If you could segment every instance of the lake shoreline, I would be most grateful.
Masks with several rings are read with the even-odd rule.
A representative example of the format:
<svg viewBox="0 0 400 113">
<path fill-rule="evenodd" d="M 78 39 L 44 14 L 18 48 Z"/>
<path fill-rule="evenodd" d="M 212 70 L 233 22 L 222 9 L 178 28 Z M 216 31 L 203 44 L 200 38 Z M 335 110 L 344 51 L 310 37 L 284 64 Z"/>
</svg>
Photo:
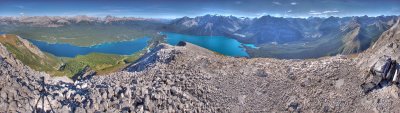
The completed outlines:
<svg viewBox="0 0 400 113">
<path fill-rule="evenodd" d="M 247 53 L 243 43 L 242 43 L 235 39 L 223 36 L 203 36 L 189 35 L 171 32 L 160 32 L 160 34 L 165 35 L 167 36 L 166 41 L 167 43 L 171 45 L 175 45 L 179 42 L 181 41 L 185 41 L 202 47 L 216 52 L 227 56 L 238 57 L 247 57 L 251 56 Z"/>
<path fill-rule="evenodd" d="M 78 46 L 72 44 L 66 43 L 49 43 L 45 41 L 43 41 L 28 39 L 32 44 L 36 46 L 41 50 L 48 53 L 52 54 L 58 57 L 66 57 L 71 58 L 75 57 L 79 55 L 86 55 L 92 53 L 117 54 L 115 55 L 130 55 L 141 50 L 142 50 L 148 46 L 148 41 L 152 40 L 151 39 L 151 38 L 145 37 L 129 41 L 109 42 L 104 43 L 86 47 Z"/>
</svg>

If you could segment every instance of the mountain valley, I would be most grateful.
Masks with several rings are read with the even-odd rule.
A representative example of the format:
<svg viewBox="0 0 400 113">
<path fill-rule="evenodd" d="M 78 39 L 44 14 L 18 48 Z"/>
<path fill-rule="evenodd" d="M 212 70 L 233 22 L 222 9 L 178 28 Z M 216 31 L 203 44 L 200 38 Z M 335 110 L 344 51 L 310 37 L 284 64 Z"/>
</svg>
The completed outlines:
<svg viewBox="0 0 400 113">
<path fill-rule="evenodd" d="M 400 113 L 400 0 L 213 0 L 38 0 L 0 0 L 0 113 L 158 113 Z"/>
<path fill-rule="evenodd" d="M 0 31 L 6 33 L 13 34 L 17 34 L 25 38 L 50 42 L 51 43 L 68 43 L 80 46 L 86 46 L 95 45 L 100 43 L 120 41 L 133 40 L 143 37 L 156 37 L 160 35 L 159 32 L 170 32 L 198 36 L 223 36 L 235 39 L 244 44 L 254 44 L 257 48 L 246 48 L 246 52 L 252 57 L 263 57 L 289 59 L 320 58 L 318 57 L 329 56 L 340 54 L 350 54 L 362 52 L 372 45 L 382 33 L 391 27 L 395 22 L 396 16 L 386 16 L 370 17 L 366 16 L 356 17 L 336 17 L 322 18 L 318 17 L 302 18 L 284 18 L 280 17 L 264 16 L 257 18 L 241 18 L 233 16 L 206 15 L 193 18 L 185 17 L 171 20 L 119 17 L 108 16 L 103 18 L 83 16 L 67 17 L 49 17 L 45 16 L 33 17 L 0 17 Z"/>
<path fill-rule="evenodd" d="M 255 44 L 259 49 L 246 48 L 251 57 L 266 57 L 292 59 L 316 58 L 329 55 L 358 53 L 366 49 L 385 31 L 393 25 L 396 18 L 396 16 L 389 16 L 369 17 L 365 16 L 361 17 L 345 17 L 341 18 L 335 17 L 324 18 L 312 17 L 306 19 L 298 18 L 281 18 L 269 16 L 263 16 L 259 18 L 249 19 L 251 18 L 239 18 L 232 16 L 225 17 L 225 16 L 206 15 L 201 17 L 191 18 L 183 18 L 172 21 L 173 31 L 185 34 L 207 35 L 226 36 L 231 37 L 243 43 Z M 315 51 L 321 51 L 319 53 Z"/>
<path fill-rule="evenodd" d="M 25 112 L 34 111 L 63 112 L 67 111 L 76 112 L 395 112 L 400 110 L 399 86 L 389 85 L 376 89 L 371 92 L 365 92 L 360 85 L 369 81 L 369 70 L 380 58 L 387 56 L 399 61 L 400 19 L 397 19 L 391 28 L 384 32 L 372 46 L 364 52 L 353 55 L 340 55 L 315 59 L 295 60 L 282 60 L 270 58 L 235 58 L 218 54 L 198 46 L 185 42 L 180 42 L 176 47 L 163 43 L 155 43 L 153 47 L 137 60 L 119 71 L 99 76 L 92 73 L 83 73 L 74 81 L 61 77 L 52 77 L 45 73 L 36 71 L 25 65 L 2 44 L 0 44 L 0 71 L 1 75 L 0 104 L 1 112 Z M 41 77 L 44 77 L 48 100 L 40 104 L 35 103 L 40 99 L 42 86 Z"/>
</svg>

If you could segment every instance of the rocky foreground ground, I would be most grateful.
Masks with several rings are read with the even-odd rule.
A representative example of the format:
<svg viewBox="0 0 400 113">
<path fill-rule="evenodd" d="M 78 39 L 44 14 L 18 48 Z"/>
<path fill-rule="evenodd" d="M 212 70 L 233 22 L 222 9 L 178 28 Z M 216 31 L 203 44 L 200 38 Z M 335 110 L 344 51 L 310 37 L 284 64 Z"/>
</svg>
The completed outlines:
<svg viewBox="0 0 400 113">
<path fill-rule="evenodd" d="M 360 85 L 368 81 L 368 71 L 377 59 L 385 55 L 399 60 L 400 30 L 398 23 L 382 35 L 375 45 L 365 52 L 357 55 L 327 57 L 318 59 L 302 60 L 283 60 L 264 58 L 256 58 L 252 59 L 228 57 L 219 55 L 200 47 L 185 42 L 179 46 L 172 46 L 165 44 L 161 44 L 154 48 L 135 63 L 118 72 L 108 75 L 84 76 L 80 80 L 74 81 L 61 77 L 51 77 L 45 73 L 35 71 L 26 66 L 12 56 L 3 45 L 0 45 L 0 112 L 30 112 L 34 111 L 75 112 L 210 112 L 366 112 L 400 112 L 399 88 L 393 85 L 377 89 L 369 93 L 364 93 Z M 42 91 L 41 77 L 45 78 L 45 86 L 46 92 Z"/>
</svg>

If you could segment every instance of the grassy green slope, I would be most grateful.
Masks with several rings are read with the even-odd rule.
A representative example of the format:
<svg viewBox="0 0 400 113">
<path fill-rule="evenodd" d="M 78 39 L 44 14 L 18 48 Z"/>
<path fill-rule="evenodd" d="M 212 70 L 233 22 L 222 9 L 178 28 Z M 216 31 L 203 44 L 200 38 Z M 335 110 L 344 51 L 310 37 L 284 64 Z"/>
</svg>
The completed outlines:
<svg viewBox="0 0 400 113">
<path fill-rule="evenodd" d="M 40 71 L 44 71 L 50 74 L 59 74 L 53 70 L 55 70 L 62 64 L 61 60 L 52 55 L 48 54 L 44 54 L 44 56 L 39 55 L 29 50 L 28 47 L 24 46 L 20 40 L 18 39 L 16 35 L 8 35 L 10 34 L 6 35 L 0 36 L 0 43 L 1 43 L 6 46 L 6 47 L 17 59 L 21 60 L 24 64 L 29 66 L 34 69 Z"/>
<path fill-rule="evenodd" d="M 27 65 L 33 69 L 39 71 L 44 71 L 49 74 L 55 76 L 66 76 L 71 77 L 81 71 L 86 66 L 88 66 L 99 74 L 105 74 L 117 71 L 123 68 L 127 65 L 137 60 L 145 51 L 141 51 L 131 55 L 119 55 L 111 54 L 93 53 L 86 55 L 80 55 L 74 58 L 59 58 L 45 52 L 43 57 L 29 50 L 28 47 L 24 46 L 20 40 L 14 35 L 9 34 L 7 35 L 0 36 L 0 43 L 6 46 L 6 47 L 16 58 L 20 60 L 26 65 Z M 63 65 L 64 68 L 59 68 Z"/>
<path fill-rule="evenodd" d="M 122 55 L 107 54 L 99 53 L 93 53 L 86 55 L 81 55 L 77 56 L 74 58 L 62 58 L 65 63 L 65 67 L 61 70 L 59 71 L 62 71 L 68 75 L 70 77 L 71 77 L 82 70 L 83 70 L 84 67 L 88 66 L 92 69 L 98 74 L 105 74 L 113 72 L 120 70 L 129 64 L 135 61 L 140 57 L 142 52 L 137 52 L 136 54 L 124 56 Z"/>
</svg>

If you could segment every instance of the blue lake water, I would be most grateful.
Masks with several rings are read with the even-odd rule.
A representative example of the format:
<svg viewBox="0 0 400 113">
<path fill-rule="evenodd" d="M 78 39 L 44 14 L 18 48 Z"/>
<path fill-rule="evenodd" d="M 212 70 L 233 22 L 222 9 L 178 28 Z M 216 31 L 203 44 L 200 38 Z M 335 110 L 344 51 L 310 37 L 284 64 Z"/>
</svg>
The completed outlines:
<svg viewBox="0 0 400 113">
<path fill-rule="evenodd" d="M 100 53 L 116 54 L 123 55 L 130 55 L 143 49 L 147 46 L 147 42 L 151 39 L 147 37 L 143 38 L 142 38 L 130 41 L 115 42 L 109 43 L 104 43 L 97 45 L 86 47 L 82 47 L 64 43 L 56 43 L 52 44 L 42 41 L 32 40 L 28 40 L 35 45 L 40 49 L 43 51 L 50 53 L 56 56 L 63 57 L 74 57 L 78 55 L 84 55 L 95 52 Z"/>
<path fill-rule="evenodd" d="M 105 43 L 97 45 L 86 47 L 82 47 L 64 43 L 54 43 L 54 44 L 42 41 L 33 40 L 29 40 L 41 50 L 52 54 L 56 56 L 63 57 L 74 57 L 78 55 L 84 55 L 95 52 L 99 53 L 103 53 L 125 55 L 130 55 L 141 50 L 146 47 L 148 42 L 151 38 L 146 37 L 131 41 L 115 42 L 109 43 Z M 172 45 L 176 45 L 180 41 L 184 41 L 189 42 L 208 49 L 228 56 L 236 56 L 238 57 L 249 56 L 243 47 L 243 46 L 247 46 L 253 48 L 257 48 L 252 44 L 243 44 L 234 39 L 226 37 L 220 36 L 197 36 L 178 34 L 176 33 L 164 32 L 160 34 L 163 34 L 167 35 L 166 41 Z"/>
<path fill-rule="evenodd" d="M 166 32 L 164 32 L 160 34 L 164 34 L 167 35 L 167 42 L 172 45 L 176 45 L 179 41 L 184 41 L 189 42 L 194 44 L 208 49 L 225 55 L 230 56 L 249 56 L 245 50 L 242 46 L 242 43 L 241 43 L 234 39 L 226 37 L 220 36 L 198 36 L 186 35 L 174 33 Z"/>
</svg>

